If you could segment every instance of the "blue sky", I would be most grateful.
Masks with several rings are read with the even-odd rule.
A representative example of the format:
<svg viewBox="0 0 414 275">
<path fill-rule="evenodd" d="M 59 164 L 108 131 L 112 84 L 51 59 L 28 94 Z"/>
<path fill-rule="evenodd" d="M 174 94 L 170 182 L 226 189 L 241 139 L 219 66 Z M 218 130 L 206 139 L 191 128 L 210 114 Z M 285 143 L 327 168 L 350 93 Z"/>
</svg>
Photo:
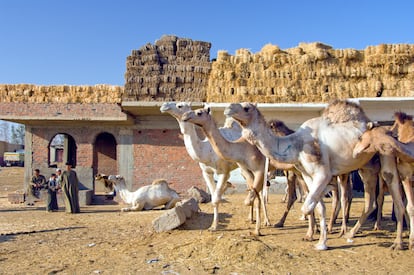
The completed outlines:
<svg viewBox="0 0 414 275">
<path fill-rule="evenodd" d="M 66 84 L 71 85 L 90 85 L 101 84 L 124 85 L 125 61 L 133 49 L 137 49 L 148 43 L 153 43 L 165 34 L 205 41 L 212 42 L 211 59 L 216 56 L 218 50 L 226 50 L 233 55 L 236 49 L 247 48 L 255 53 L 268 43 L 276 45 L 283 49 L 295 47 L 301 42 L 312 42 L 319 41 L 337 48 L 348 48 L 363 49 L 370 45 L 377 45 L 383 43 L 414 43 L 414 1 L 380 1 L 349 0 L 313 1 L 249 1 L 237 0 L 187 1 L 160 0 L 154 1 L 112 0 L 39 0 L 35 1 L 11 0 L 0 0 L 1 23 L 0 28 L 0 83 L 5 84 L 28 83 L 42 85 Z"/>
</svg>

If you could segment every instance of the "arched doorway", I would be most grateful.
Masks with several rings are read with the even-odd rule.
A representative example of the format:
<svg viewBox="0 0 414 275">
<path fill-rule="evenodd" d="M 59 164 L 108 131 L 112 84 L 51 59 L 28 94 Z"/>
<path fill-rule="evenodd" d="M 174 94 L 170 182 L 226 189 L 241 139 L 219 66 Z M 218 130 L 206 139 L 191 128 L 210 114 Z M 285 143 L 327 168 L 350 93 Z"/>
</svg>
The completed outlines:
<svg viewBox="0 0 414 275">
<path fill-rule="evenodd" d="M 63 167 L 66 162 L 71 162 L 74 168 L 76 167 L 77 161 L 77 148 L 76 143 L 73 137 L 67 134 L 63 133 L 58 133 L 53 137 L 49 143 L 48 149 L 49 153 L 49 167 Z"/>
<path fill-rule="evenodd" d="M 99 134 L 96 138 L 94 146 L 93 165 L 93 169 L 94 175 L 99 173 L 109 175 L 118 173 L 117 164 L 117 146 L 116 141 L 113 135 L 109 133 L 105 132 Z M 95 194 L 104 193 L 108 192 L 104 186 L 99 185 L 95 185 Z"/>
</svg>

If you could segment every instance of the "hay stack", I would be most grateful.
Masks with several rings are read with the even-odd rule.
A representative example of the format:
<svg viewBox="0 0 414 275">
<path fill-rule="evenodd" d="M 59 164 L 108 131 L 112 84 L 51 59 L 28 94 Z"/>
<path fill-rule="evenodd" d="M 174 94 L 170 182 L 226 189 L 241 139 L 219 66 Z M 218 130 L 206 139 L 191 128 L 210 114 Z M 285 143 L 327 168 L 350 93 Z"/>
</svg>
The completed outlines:
<svg viewBox="0 0 414 275">
<path fill-rule="evenodd" d="M 125 92 L 122 98 L 125 101 L 180 101 L 185 100 L 200 101 L 204 101 L 206 97 L 207 81 L 210 71 L 210 53 L 211 43 L 176 37 L 177 36 L 164 36 L 155 42 L 155 45 L 148 44 L 138 50 L 134 50 L 127 59 L 127 71 L 125 75 Z"/>
<path fill-rule="evenodd" d="M 330 46 L 318 42 L 316 43 L 300 43 L 298 47 L 284 50 L 269 44 L 264 46 L 260 52 L 254 54 L 245 49 L 237 50 L 235 56 L 222 53 L 218 55 L 217 61 L 212 64 L 207 94 L 207 102 L 227 102 L 246 101 L 275 103 L 280 102 L 326 102 L 335 99 L 358 97 L 395 96 L 414 96 L 414 45 L 405 44 L 369 46 L 365 50 L 347 49 L 334 49 Z"/>
<path fill-rule="evenodd" d="M 81 86 L 58 85 L 46 86 L 41 86 L 29 84 L 14 84 L 16 85 L 0 84 L 0 102 L 16 102 L 39 103 L 121 103 L 121 96 L 123 92 L 123 87 L 107 85 Z"/>
</svg>

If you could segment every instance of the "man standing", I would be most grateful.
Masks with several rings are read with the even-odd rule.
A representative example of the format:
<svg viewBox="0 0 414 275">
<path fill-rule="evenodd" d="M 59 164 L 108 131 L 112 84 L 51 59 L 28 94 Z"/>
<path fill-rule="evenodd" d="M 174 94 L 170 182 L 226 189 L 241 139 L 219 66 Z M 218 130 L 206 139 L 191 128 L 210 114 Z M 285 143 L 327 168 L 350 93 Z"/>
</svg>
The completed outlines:
<svg viewBox="0 0 414 275">
<path fill-rule="evenodd" d="M 66 213 L 80 213 L 79 198 L 79 185 L 78 187 L 79 181 L 76 172 L 72 170 L 72 165 L 69 161 L 66 164 L 66 170 L 62 172 L 61 181 L 62 192 L 64 196 L 65 205 L 65 209 Z"/>
</svg>

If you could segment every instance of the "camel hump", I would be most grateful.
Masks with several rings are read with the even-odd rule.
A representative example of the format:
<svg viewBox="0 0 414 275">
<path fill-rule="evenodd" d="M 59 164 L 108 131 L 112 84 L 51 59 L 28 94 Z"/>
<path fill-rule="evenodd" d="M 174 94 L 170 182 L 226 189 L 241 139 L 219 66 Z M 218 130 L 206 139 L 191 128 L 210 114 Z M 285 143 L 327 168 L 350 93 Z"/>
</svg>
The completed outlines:
<svg viewBox="0 0 414 275">
<path fill-rule="evenodd" d="M 356 103 L 344 100 L 335 100 L 328 105 L 322 113 L 322 117 L 327 120 L 331 123 L 342 123 L 350 121 L 357 121 L 366 123 L 370 121 L 361 107 Z"/>
<path fill-rule="evenodd" d="M 167 185 L 168 187 L 168 182 L 164 179 L 157 179 L 153 181 L 152 184 L 153 185 Z"/>
</svg>

